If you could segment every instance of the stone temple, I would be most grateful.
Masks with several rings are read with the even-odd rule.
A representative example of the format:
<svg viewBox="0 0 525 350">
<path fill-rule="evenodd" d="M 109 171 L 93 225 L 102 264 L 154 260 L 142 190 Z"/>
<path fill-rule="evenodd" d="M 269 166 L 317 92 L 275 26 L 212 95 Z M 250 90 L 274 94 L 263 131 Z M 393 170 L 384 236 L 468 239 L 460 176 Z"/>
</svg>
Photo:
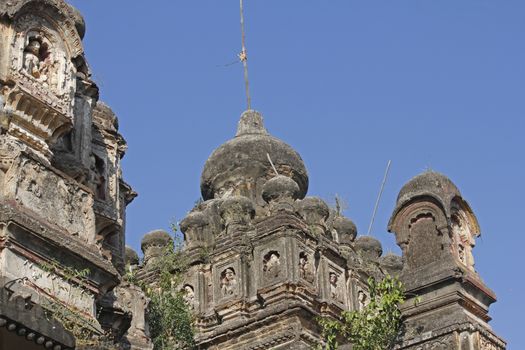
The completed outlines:
<svg viewBox="0 0 525 350">
<path fill-rule="evenodd" d="M 507 344 L 490 329 L 489 306 L 497 299 L 474 269 L 473 247 L 480 232 L 476 216 L 456 186 L 444 175 L 428 171 L 413 178 L 401 189 L 388 227 L 402 250 L 402 256 L 382 253 L 381 242 L 370 236 L 358 236 L 355 224 L 318 198 L 307 196 L 309 180 L 305 164 L 295 149 L 266 132 L 261 114 L 250 109 L 242 114 L 235 137 L 217 148 L 207 160 L 201 178 L 202 199 L 180 223 L 190 268 L 178 290 L 184 290 L 195 318 L 197 349 L 312 349 L 321 339 L 317 316 L 338 316 L 342 310 L 359 310 L 368 304 L 367 278 L 399 275 L 410 297 L 402 306 L 404 329 L 398 349 L 423 350 L 503 350 Z M 139 281 L 155 284 L 155 262 L 173 241 L 165 231 L 152 231 L 142 239 L 143 260 L 125 244 L 125 209 L 137 195 L 123 179 L 120 163 L 127 146 L 118 129 L 118 119 L 109 107 L 99 100 L 99 90 L 91 78 L 81 42 L 86 28 L 81 14 L 62 0 L 1 0 L 0 5 L 0 349 L 153 349 L 145 316 L 148 301 L 141 289 L 123 278 L 126 270 L 135 270 Z"/>
</svg>

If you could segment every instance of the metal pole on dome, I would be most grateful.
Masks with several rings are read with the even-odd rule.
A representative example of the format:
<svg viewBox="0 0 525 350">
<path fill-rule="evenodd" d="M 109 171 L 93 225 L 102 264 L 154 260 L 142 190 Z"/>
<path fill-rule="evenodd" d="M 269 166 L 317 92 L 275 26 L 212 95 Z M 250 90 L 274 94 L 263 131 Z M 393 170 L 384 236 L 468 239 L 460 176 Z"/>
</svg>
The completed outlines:
<svg viewBox="0 0 525 350">
<path fill-rule="evenodd" d="M 241 62 L 243 63 L 244 71 L 245 88 L 247 101 L 247 109 L 250 110 L 251 108 L 251 99 L 249 89 L 248 69 L 247 62 L 247 54 L 245 42 L 245 38 L 244 15 L 244 11 L 243 0 L 240 0 L 240 14 L 241 32 L 242 52 L 238 55 Z"/>
<path fill-rule="evenodd" d="M 382 195 L 389 171 L 391 163 L 391 160 L 389 160 L 386 168 L 383 180 L 381 184 L 380 191 L 377 198 L 374 208 L 370 224 L 368 230 L 367 235 L 370 235 L 371 231 L 375 218 L 379 203 Z"/>
</svg>

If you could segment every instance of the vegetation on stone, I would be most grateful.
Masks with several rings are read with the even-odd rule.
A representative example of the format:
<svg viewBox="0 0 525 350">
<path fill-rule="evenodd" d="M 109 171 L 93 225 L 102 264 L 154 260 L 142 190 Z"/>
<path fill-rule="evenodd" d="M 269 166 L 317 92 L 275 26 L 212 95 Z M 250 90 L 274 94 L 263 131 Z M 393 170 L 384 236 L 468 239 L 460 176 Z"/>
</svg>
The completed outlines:
<svg viewBox="0 0 525 350">
<path fill-rule="evenodd" d="M 194 335 L 191 311 L 188 304 L 185 299 L 185 291 L 179 287 L 183 281 L 183 277 L 187 270 L 187 262 L 183 253 L 181 244 L 176 244 L 174 249 L 172 245 L 166 245 L 164 253 L 155 263 L 154 268 L 158 270 L 158 280 L 152 285 L 142 285 L 143 289 L 150 301 L 146 314 L 146 318 L 148 323 L 153 344 L 156 350 L 181 349 L 191 349 L 194 345 Z"/>
<path fill-rule="evenodd" d="M 385 350 L 392 349 L 395 343 L 402 325 L 401 316 L 399 305 L 403 303 L 405 299 L 404 289 L 401 282 L 396 278 L 391 277 L 387 275 L 384 279 L 378 282 L 374 278 L 369 278 L 368 282 L 370 297 L 370 301 L 362 310 L 346 311 L 342 311 L 340 320 L 336 320 L 325 318 L 320 319 L 319 322 L 322 328 L 325 344 L 319 346 L 319 350 L 337 350 L 340 342 L 353 344 L 352 350 Z"/>
</svg>

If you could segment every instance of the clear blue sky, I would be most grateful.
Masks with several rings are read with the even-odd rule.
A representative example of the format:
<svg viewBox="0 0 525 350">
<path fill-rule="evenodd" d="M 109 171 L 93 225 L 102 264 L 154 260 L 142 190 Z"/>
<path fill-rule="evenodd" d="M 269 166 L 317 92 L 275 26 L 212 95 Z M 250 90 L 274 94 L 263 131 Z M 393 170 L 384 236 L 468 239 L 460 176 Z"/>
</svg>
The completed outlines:
<svg viewBox="0 0 525 350">
<path fill-rule="evenodd" d="M 508 341 L 510 350 L 525 349 L 525 338 L 520 330 L 525 309 L 523 263 L 525 196 L 525 2 L 521 0 L 359 0 L 245 0 L 250 74 L 254 107 L 264 114 L 268 131 L 292 145 L 303 157 L 310 174 L 310 194 L 331 201 L 336 193 L 349 203 L 345 214 L 354 220 L 362 234 L 366 231 L 387 160 L 394 161 L 373 232 L 383 243 L 385 251 L 399 251 L 386 227 L 399 189 L 412 177 L 428 168 L 447 174 L 458 186 L 480 220 L 482 234 L 475 249 L 476 267 L 486 284 L 496 292 L 499 300 L 491 309 L 494 330 Z M 130 145 L 124 161 L 124 176 L 140 195 L 128 208 L 127 243 L 139 250 L 141 236 L 153 228 L 169 228 L 170 221 L 182 219 L 200 195 L 199 180 L 202 167 L 212 150 L 234 135 L 237 119 L 245 107 L 241 65 L 223 66 L 235 60 L 240 48 L 238 0 L 168 1 L 74 0 L 87 21 L 86 52 L 93 74 L 100 86 L 102 99 L 119 114 L 121 131 Z"/>
</svg>

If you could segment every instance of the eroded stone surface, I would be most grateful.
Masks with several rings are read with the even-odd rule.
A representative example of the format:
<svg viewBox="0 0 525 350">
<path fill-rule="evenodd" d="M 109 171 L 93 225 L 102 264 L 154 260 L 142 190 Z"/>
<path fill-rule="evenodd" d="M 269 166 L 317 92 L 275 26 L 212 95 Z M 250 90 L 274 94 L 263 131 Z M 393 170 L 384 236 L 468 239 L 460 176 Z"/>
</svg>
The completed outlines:
<svg viewBox="0 0 525 350">
<path fill-rule="evenodd" d="M 0 2 L 0 272 L 0 276 L 15 300 L 25 300 L 25 307 L 16 316 L 3 314 L 4 304 L 0 309 L 0 320 L 5 315 L 19 330 L 18 335 L 32 334 L 25 340 L 29 349 L 30 341 L 48 348 L 63 349 L 74 347 L 74 339 L 79 336 L 71 328 L 55 327 L 51 317 L 34 312 L 40 308 L 51 310 L 65 308 L 73 315 L 71 319 L 92 332 L 95 339 L 107 331 L 117 343 L 131 324 L 127 337 L 136 337 L 147 343 L 146 327 L 139 323 L 145 308 L 136 286 L 120 285 L 125 264 L 125 207 L 137 195 L 122 179 L 120 161 L 126 149 L 125 141 L 119 133 L 117 119 L 109 107 L 98 101 L 98 89 L 92 79 L 84 56 L 82 40 L 85 30 L 84 20 L 77 10 L 62 0 L 14 0 Z M 137 314 L 128 325 L 123 314 Z M 48 334 L 45 327 L 49 323 L 58 334 Z M 120 302 L 108 302 L 115 294 Z M 0 348 L 15 348 L 9 344 L 0 344 Z"/>
</svg>

